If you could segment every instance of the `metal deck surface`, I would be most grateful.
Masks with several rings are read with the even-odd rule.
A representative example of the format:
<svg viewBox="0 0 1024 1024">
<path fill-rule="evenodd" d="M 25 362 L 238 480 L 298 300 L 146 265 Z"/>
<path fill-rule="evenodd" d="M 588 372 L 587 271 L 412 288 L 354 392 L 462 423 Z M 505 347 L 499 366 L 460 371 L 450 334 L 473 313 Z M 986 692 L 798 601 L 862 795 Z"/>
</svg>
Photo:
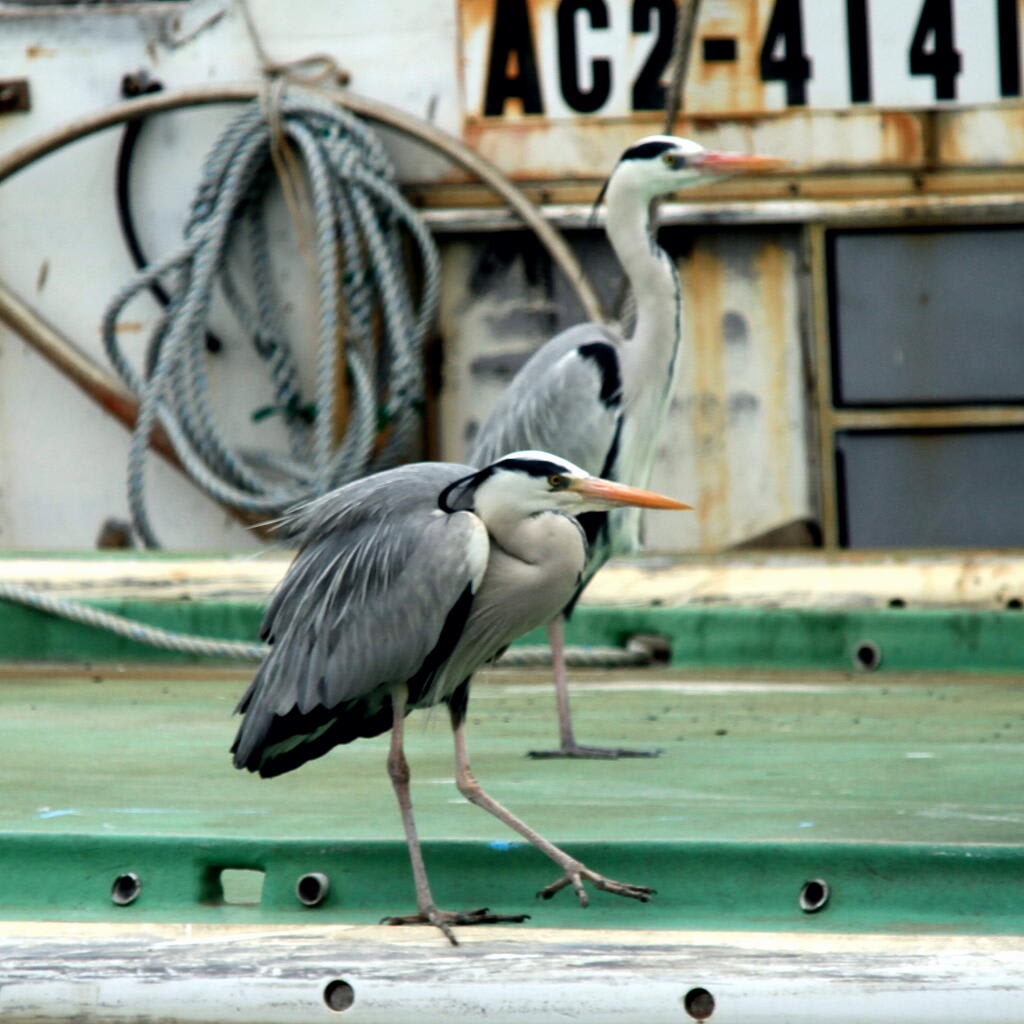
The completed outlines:
<svg viewBox="0 0 1024 1024">
<path fill-rule="evenodd" d="M 553 695 L 546 672 L 491 671 L 478 677 L 471 697 L 468 734 L 475 772 L 485 787 L 542 832 L 557 840 L 791 840 L 1017 844 L 1024 836 L 1024 685 L 1005 677 L 849 677 L 699 678 L 678 671 L 647 669 L 625 672 L 573 672 L 573 695 L 578 734 L 583 742 L 662 748 L 660 758 L 617 761 L 533 761 L 524 752 L 554 745 Z M 0 734 L 5 784 L 0 792 L 0 831 L 337 839 L 401 839 L 402 831 L 384 766 L 388 737 L 357 741 L 276 780 L 261 780 L 231 768 L 228 750 L 237 722 L 231 713 L 248 675 L 218 672 L 176 678 L 98 668 L 88 675 L 9 674 L 0 681 Z M 496 820 L 466 803 L 454 789 L 450 734 L 444 709 L 412 713 L 406 736 L 417 818 L 423 838 L 513 839 Z"/>
<path fill-rule="evenodd" d="M 412 884 L 398 816 L 384 766 L 387 737 L 356 742 L 277 780 L 262 781 L 231 768 L 232 710 L 247 673 L 134 667 L 47 674 L 41 669 L 9 670 L 0 680 L 0 746 L 5 784 L 0 791 L 0 1015 L 20 1024 L 72 1018 L 96 1024 L 137 1021 L 140 1014 L 214 1024 L 230 1018 L 269 1024 L 338 1019 L 330 1001 L 339 986 L 355 998 L 345 1020 L 383 1022 L 468 1019 L 528 1022 L 702 1019 L 693 999 L 710 990 L 723 1020 L 1003 1021 L 1024 995 L 1024 806 L 1024 686 L 1006 677 L 755 676 L 710 678 L 664 669 L 573 673 L 578 733 L 585 742 L 660 746 L 659 759 L 579 762 L 533 761 L 523 755 L 554 740 L 553 696 L 546 672 L 493 671 L 478 678 L 470 705 L 470 747 L 481 783 L 533 825 L 598 871 L 659 890 L 648 905 L 595 892 L 585 912 L 567 891 L 546 903 L 532 895 L 558 873 L 551 863 L 455 792 L 446 714 L 414 712 L 407 732 L 414 801 L 434 892 L 440 906 L 531 913 L 526 924 L 459 929 L 460 948 L 451 948 L 435 929 L 381 928 L 379 917 L 413 910 Z M 330 897 L 316 909 L 300 906 L 296 879 L 311 870 L 331 878 Z M 797 904 L 802 882 L 820 877 L 830 883 L 832 898 L 819 913 L 807 914 Z M 130 870 L 142 878 L 141 896 L 128 907 L 111 903 L 111 882 Z"/>
</svg>

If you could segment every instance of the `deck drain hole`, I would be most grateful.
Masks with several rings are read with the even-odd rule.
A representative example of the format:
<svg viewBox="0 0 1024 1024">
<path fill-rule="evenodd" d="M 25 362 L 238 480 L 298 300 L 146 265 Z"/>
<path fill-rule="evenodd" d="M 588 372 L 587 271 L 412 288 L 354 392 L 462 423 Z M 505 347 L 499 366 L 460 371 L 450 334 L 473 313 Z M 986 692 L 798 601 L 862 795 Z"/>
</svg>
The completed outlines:
<svg viewBox="0 0 1024 1024">
<path fill-rule="evenodd" d="M 1004 603 L 1007 610 L 1020 610 L 1024 605 L 1024 601 L 1018 597 L 1011 597 Z"/>
<path fill-rule="evenodd" d="M 901 608 L 906 607 L 906 601 L 901 597 L 893 597 L 888 602 L 888 607 L 893 608 Z"/>
<path fill-rule="evenodd" d="M 703 1021 L 711 1017 L 715 1008 L 715 1000 L 711 993 L 702 987 L 695 987 L 686 993 L 683 999 L 683 1006 L 688 1015 L 697 1021 Z"/>
<path fill-rule="evenodd" d="M 816 913 L 823 909 L 829 901 L 830 895 L 830 885 L 822 879 L 810 879 L 803 884 L 799 897 L 799 906 L 806 913 Z"/>
<path fill-rule="evenodd" d="M 354 1004 L 355 998 L 353 986 L 341 979 L 334 979 L 326 985 L 323 993 L 325 1003 L 330 1010 L 340 1012 L 348 1009 Z"/>
<path fill-rule="evenodd" d="M 636 634 L 628 638 L 626 645 L 627 650 L 645 655 L 653 664 L 667 664 L 671 663 L 672 649 L 671 641 L 668 637 L 656 634 Z"/>
<path fill-rule="evenodd" d="M 318 906 L 326 900 L 330 889 L 330 880 L 327 875 L 319 872 L 313 872 L 300 876 L 296 884 L 296 895 L 300 902 L 309 907 Z"/>
<path fill-rule="evenodd" d="M 119 875 L 115 878 L 111 888 L 111 898 L 113 903 L 120 906 L 127 906 L 134 902 L 141 893 L 142 885 L 140 877 L 135 872 L 129 872 Z"/>
<path fill-rule="evenodd" d="M 265 879 L 265 872 L 259 869 L 239 868 L 223 868 L 219 872 L 220 903 L 241 906 L 258 906 L 262 898 L 262 892 Z"/>
<path fill-rule="evenodd" d="M 854 665 L 859 669 L 866 671 L 874 671 L 880 666 L 882 656 L 880 649 L 874 642 L 868 640 L 858 643 L 853 654 Z"/>
</svg>

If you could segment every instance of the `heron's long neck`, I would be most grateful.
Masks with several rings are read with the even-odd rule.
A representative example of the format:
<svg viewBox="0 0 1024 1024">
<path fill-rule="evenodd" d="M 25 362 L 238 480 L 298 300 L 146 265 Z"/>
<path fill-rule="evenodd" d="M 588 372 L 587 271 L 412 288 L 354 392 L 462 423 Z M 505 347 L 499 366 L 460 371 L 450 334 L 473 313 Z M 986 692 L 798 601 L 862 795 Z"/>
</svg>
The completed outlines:
<svg viewBox="0 0 1024 1024">
<path fill-rule="evenodd" d="M 532 515 L 526 514 L 514 504 L 503 500 L 500 491 L 477 491 L 474 511 L 483 521 L 492 540 L 509 556 L 529 564 L 540 564 L 561 560 L 566 537 L 578 537 L 579 527 L 566 516 L 548 511 Z"/>
<path fill-rule="evenodd" d="M 637 374 L 663 374 L 667 387 L 671 388 L 681 335 L 681 290 L 676 267 L 669 255 L 657 243 L 653 235 L 649 202 L 630 188 L 628 182 L 621 184 L 614 177 L 609 185 L 607 212 L 607 235 L 630 283 L 636 304 L 636 324 L 634 334 L 625 354 Z"/>
</svg>

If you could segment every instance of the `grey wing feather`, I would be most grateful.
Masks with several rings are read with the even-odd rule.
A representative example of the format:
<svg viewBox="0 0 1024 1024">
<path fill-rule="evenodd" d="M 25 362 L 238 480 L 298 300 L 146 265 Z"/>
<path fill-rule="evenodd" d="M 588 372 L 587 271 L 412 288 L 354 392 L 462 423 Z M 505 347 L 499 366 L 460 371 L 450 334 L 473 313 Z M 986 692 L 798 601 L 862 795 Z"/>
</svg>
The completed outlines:
<svg viewBox="0 0 1024 1024">
<path fill-rule="evenodd" d="M 261 632 L 273 645 L 238 707 L 246 716 L 235 744 L 235 764 L 247 764 L 264 739 L 274 717 L 308 715 L 315 709 L 331 709 L 368 697 L 378 690 L 383 701 L 390 686 L 413 677 L 438 643 L 448 615 L 467 587 L 478 585 L 487 561 L 486 530 L 473 514 L 462 512 L 448 514 L 438 511 L 437 496 L 447 484 L 474 471 L 468 466 L 438 463 L 402 467 L 360 480 L 310 504 L 298 512 L 305 525 L 303 546 L 271 600 Z"/>
<path fill-rule="evenodd" d="M 620 412 L 618 402 L 601 397 L 608 383 L 599 361 L 579 356 L 581 346 L 605 345 L 616 364 L 621 338 L 606 326 L 589 322 L 570 328 L 543 345 L 519 371 L 474 440 L 469 462 L 483 467 L 511 451 L 530 449 L 547 451 L 568 459 L 594 475 L 605 471 L 605 462 L 614 444 Z"/>
</svg>

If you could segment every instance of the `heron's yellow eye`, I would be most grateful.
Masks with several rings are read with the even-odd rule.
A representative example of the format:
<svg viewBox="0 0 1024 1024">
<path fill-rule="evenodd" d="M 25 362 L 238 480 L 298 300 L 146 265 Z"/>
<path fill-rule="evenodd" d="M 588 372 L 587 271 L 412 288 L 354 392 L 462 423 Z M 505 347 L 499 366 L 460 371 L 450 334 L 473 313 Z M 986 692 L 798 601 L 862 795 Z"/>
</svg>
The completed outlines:
<svg viewBox="0 0 1024 1024">
<path fill-rule="evenodd" d="M 662 159 L 663 163 L 671 167 L 674 163 L 675 159 L 674 155 L 670 152 L 663 153 Z"/>
<path fill-rule="evenodd" d="M 563 489 L 568 485 L 568 481 L 565 476 L 558 474 L 554 474 L 548 477 L 549 486 L 553 489 Z"/>
</svg>

